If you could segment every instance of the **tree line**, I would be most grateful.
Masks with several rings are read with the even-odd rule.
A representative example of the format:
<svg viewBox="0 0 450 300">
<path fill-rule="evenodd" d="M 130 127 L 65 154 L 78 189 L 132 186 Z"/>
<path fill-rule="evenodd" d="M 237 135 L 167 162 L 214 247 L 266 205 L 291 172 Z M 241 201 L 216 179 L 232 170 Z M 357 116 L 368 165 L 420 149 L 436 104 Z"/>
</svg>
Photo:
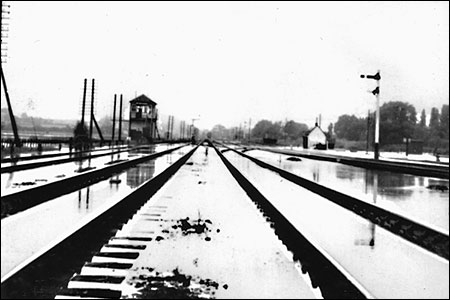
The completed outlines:
<svg viewBox="0 0 450 300">
<path fill-rule="evenodd" d="M 403 144 L 405 138 L 419 140 L 423 141 L 425 148 L 430 148 L 448 153 L 449 145 L 449 104 L 444 104 L 439 112 L 439 108 L 433 107 L 431 111 L 428 123 L 425 110 L 422 110 L 419 119 L 417 119 L 417 114 L 414 106 L 406 102 L 396 101 L 384 103 L 380 108 L 380 119 L 379 140 L 380 146 L 397 145 Z M 375 113 L 371 113 L 367 117 L 363 118 L 347 114 L 339 116 L 338 120 L 334 126 L 334 131 L 338 139 L 342 139 L 350 141 L 366 141 L 369 135 L 370 144 L 372 144 L 375 131 Z"/>
<path fill-rule="evenodd" d="M 222 125 L 215 125 L 210 132 L 212 137 L 212 138 L 222 140 L 250 140 L 254 142 L 261 142 L 264 138 L 275 139 L 278 143 L 291 144 L 302 144 L 302 137 L 309 129 L 306 124 L 297 122 L 293 120 L 285 121 L 286 122 L 278 121 L 273 122 L 265 119 L 257 122 L 253 128 L 249 131 L 247 127 L 237 127 L 227 128 Z"/>
<path fill-rule="evenodd" d="M 391 101 L 383 104 L 380 108 L 380 120 L 379 143 L 386 150 L 404 150 L 404 138 L 423 141 L 425 151 L 439 151 L 444 154 L 449 152 L 449 104 L 443 104 L 440 110 L 433 106 L 428 122 L 425 110 L 422 110 L 418 119 L 415 107 L 407 102 Z M 222 125 L 215 125 L 210 132 L 211 136 L 215 139 L 224 140 L 249 140 L 255 142 L 260 142 L 265 138 L 277 139 L 278 144 L 302 145 L 302 136 L 310 129 L 306 124 L 291 120 L 283 122 L 279 121 L 260 120 L 250 131 L 244 126 L 228 128 Z M 367 117 L 360 117 L 346 114 L 339 116 L 337 122 L 328 124 L 327 128 L 322 128 L 328 139 L 345 148 L 349 144 L 345 142 L 349 140 L 352 145 L 357 144 L 357 149 L 362 150 L 366 148 L 367 138 L 372 148 L 373 147 L 375 132 L 375 113 L 371 112 Z"/>
</svg>

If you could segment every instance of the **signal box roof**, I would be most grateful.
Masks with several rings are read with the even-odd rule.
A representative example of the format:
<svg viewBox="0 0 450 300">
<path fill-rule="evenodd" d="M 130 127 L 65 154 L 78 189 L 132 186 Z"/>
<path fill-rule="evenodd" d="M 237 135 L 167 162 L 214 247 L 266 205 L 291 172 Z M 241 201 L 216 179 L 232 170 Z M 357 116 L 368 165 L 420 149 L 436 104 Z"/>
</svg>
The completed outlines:
<svg viewBox="0 0 450 300">
<path fill-rule="evenodd" d="M 130 103 L 135 104 L 150 104 L 151 106 L 155 106 L 158 104 L 143 94 L 139 96 L 132 100 L 130 100 Z"/>
</svg>

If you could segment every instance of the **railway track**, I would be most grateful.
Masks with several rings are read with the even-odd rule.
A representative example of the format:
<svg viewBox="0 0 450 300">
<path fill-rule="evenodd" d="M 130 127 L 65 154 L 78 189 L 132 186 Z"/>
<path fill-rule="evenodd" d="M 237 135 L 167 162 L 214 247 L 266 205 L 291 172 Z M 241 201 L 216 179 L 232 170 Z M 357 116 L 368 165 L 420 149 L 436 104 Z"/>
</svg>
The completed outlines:
<svg viewBox="0 0 450 300">
<path fill-rule="evenodd" d="M 88 151 L 76 152 L 69 154 L 59 154 L 56 156 L 68 156 L 70 157 L 51 160 L 38 161 L 29 163 L 22 163 L 12 162 L 13 164 L 9 166 L 5 166 L 0 169 L 2 174 L 5 173 L 10 173 L 20 171 L 33 169 L 52 165 L 88 160 L 100 157 L 122 153 L 142 149 L 142 147 L 126 147 L 124 148 L 120 148 L 112 149 L 103 153 L 96 154 L 92 154 Z M 34 158 L 32 159 L 38 160 L 42 159 L 55 157 L 55 155 L 50 154 L 46 157 L 42 157 Z M 21 161 L 25 161 L 30 160 L 27 158 Z"/>
<path fill-rule="evenodd" d="M 73 155 L 77 152 L 80 154 L 88 154 L 94 152 L 113 150 L 126 149 L 141 148 L 139 147 L 131 147 L 124 145 L 126 146 L 118 146 L 108 149 L 101 149 L 103 148 L 81 151 L 66 152 L 56 153 L 50 153 L 38 155 L 33 155 L 31 154 L 22 156 L 12 157 L 6 157 L 1 159 L 1 163 L 10 163 L 15 162 L 32 160 L 39 159 L 44 159 L 56 157 L 67 156 Z"/>
<path fill-rule="evenodd" d="M 113 233 L 131 217 L 141 205 L 165 183 L 180 167 L 190 156 L 196 148 L 188 153 L 165 170 L 139 187 L 126 197 L 110 205 L 92 216 L 66 236 L 59 239 L 17 267 L 1 279 L 1 290 L 2 298 L 43 299 L 54 298 L 59 287 L 69 280 L 78 267 L 95 253 L 97 248 L 106 243 Z"/>
<path fill-rule="evenodd" d="M 93 298 L 118 298 L 131 296 L 127 291 L 130 272 L 135 272 L 136 266 L 147 249 L 152 249 L 151 253 L 155 253 L 165 240 L 176 237 L 177 230 L 201 234 L 207 242 L 221 234 L 218 228 L 210 228 L 217 223 L 200 217 L 200 209 L 198 219 L 170 219 L 170 208 L 181 204 L 170 197 L 161 196 L 158 203 L 152 198 L 174 176 L 179 173 L 182 179 L 187 166 L 191 167 L 193 182 L 201 189 L 206 182 L 201 179 L 201 168 L 189 160 L 196 151 L 200 151 L 198 145 L 157 176 L 145 182 L 130 194 L 97 213 L 71 232 L 38 253 L 2 278 L 1 283 L 2 298 L 68 298 L 72 297 Z M 413 221 L 306 180 L 227 147 L 221 150 L 211 143 L 211 147 L 233 178 L 259 210 L 259 217 L 264 218 L 292 256 L 292 261 L 299 264 L 300 273 L 308 275 L 311 290 L 318 288 L 323 298 L 374 298 L 370 292 L 316 242 L 308 238 L 287 219 L 221 152 L 232 151 L 266 169 L 276 172 L 282 177 L 315 193 L 415 244 L 448 260 L 448 233 L 438 232 Z M 195 288 L 191 288 L 194 278 L 181 274 L 177 268 L 171 272 L 161 273 L 150 271 L 153 286 L 150 295 L 166 298 L 177 296 L 179 291 L 190 292 L 181 296 L 214 297 L 214 291 L 232 289 L 234 285 L 203 278 L 194 284 Z M 174 247 L 180 243 L 180 247 L 184 249 L 179 239 L 175 238 Z M 194 210 L 202 205 L 193 201 Z M 237 220 L 226 219 L 227 223 L 233 223 Z M 182 257 L 174 256 L 173 260 L 182 260 Z M 168 294 L 158 294 L 158 291 L 171 292 Z M 205 294 L 195 293 L 202 290 Z M 192 199 L 187 195 L 182 197 Z M 215 273 L 222 273 L 218 269 Z"/>
<path fill-rule="evenodd" d="M 60 196 L 67 193 L 78 190 L 82 188 L 110 177 L 115 174 L 140 163 L 153 159 L 172 152 L 184 146 L 178 146 L 167 150 L 131 159 L 110 164 L 98 169 L 93 169 L 65 178 L 52 182 L 2 196 L 1 199 L 1 218 L 11 215 Z M 98 156 L 112 155 L 111 153 L 106 154 L 99 154 Z M 128 150 L 120 150 L 123 152 Z M 113 152 L 116 154 L 120 152 Z M 90 158 L 95 157 L 91 155 Z"/>
<path fill-rule="evenodd" d="M 441 163 L 439 164 L 430 164 L 382 160 L 377 160 L 361 158 L 338 156 L 327 154 L 312 154 L 300 153 L 297 151 L 272 149 L 261 147 L 257 147 L 253 148 L 248 148 L 243 152 L 255 149 L 276 153 L 284 154 L 301 157 L 313 159 L 340 163 L 363 168 L 372 169 L 385 170 L 389 171 L 422 176 L 426 176 L 449 179 L 449 168 L 448 164 Z"/>
<path fill-rule="evenodd" d="M 417 221 L 389 211 L 374 204 L 352 197 L 291 173 L 272 165 L 257 159 L 237 150 L 224 146 L 227 150 L 232 151 L 252 161 L 263 168 L 270 170 L 277 173 L 282 177 L 323 197 L 334 203 L 343 207 L 369 220 L 375 224 L 424 248 L 448 260 L 449 258 L 449 233 L 439 229 L 426 226 Z"/>
</svg>

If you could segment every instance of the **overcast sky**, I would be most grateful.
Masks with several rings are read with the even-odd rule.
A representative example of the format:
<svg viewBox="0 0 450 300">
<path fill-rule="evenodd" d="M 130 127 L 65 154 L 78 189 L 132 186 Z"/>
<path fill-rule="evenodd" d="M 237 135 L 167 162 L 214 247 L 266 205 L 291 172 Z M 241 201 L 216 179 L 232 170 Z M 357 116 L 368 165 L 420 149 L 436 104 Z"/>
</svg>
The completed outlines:
<svg viewBox="0 0 450 300">
<path fill-rule="evenodd" d="M 343 114 L 367 115 L 367 110 L 375 110 L 375 97 L 368 92 L 375 88 L 375 81 L 360 78 L 359 74 L 372 74 L 381 69 L 381 103 L 392 100 L 409 102 L 415 106 L 418 113 L 424 108 L 429 112 L 433 106 L 440 108 L 449 101 L 449 2 L 169 2 L 10 2 L 10 12 L 7 60 L 4 70 L 15 114 L 26 113 L 43 117 L 79 119 L 84 78 L 96 78 L 97 115 L 112 114 L 113 95 L 122 93 L 127 103 L 136 95 L 145 94 L 158 103 L 159 112 L 173 115 L 178 119 L 201 118 L 195 124 L 203 129 L 220 123 L 228 127 L 243 124 L 251 117 L 253 126 L 260 119 L 279 120 L 291 119 L 313 126 L 316 117 L 321 113 L 323 128 Z M 2 108 L 6 105 L 2 91 Z"/>
</svg>

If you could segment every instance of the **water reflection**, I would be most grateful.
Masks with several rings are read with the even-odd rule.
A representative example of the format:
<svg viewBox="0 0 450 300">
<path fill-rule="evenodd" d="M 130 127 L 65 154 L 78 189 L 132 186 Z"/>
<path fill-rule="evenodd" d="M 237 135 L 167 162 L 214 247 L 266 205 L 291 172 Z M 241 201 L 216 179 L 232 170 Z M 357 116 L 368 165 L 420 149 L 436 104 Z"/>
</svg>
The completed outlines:
<svg viewBox="0 0 450 300">
<path fill-rule="evenodd" d="M 78 173 L 91 169 L 91 156 L 90 158 L 91 153 L 89 152 L 75 151 L 74 154 L 74 158 L 79 159 L 74 162 L 79 167 L 74 171 Z M 86 161 L 88 162 L 88 166 L 84 167 L 83 166 Z"/>
<path fill-rule="evenodd" d="M 151 160 L 143 163 L 141 163 L 127 170 L 127 185 L 133 188 L 137 187 L 145 181 L 153 177 L 153 175 L 155 172 L 155 160 Z"/>
<path fill-rule="evenodd" d="M 362 238 L 355 239 L 354 244 L 358 246 L 370 246 L 372 250 L 373 249 L 375 248 L 375 224 L 369 220 L 364 219 L 367 220 L 367 226 L 364 227 L 361 234 Z M 369 182 L 372 182 L 373 196 L 373 202 L 375 205 L 377 201 L 378 189 L 378 174 L 373 172 L 372 181 L 368 181 L 369 170 L 366 170 L 365 190 L 368 191 Z"/>
<path fill-rule="evenodd" d="M 166 162 L 171 165 L 172 163 L 172 153 L 167 154 L 165 155 L 166 157 Z"/>
<path fill-rule="evenodd" d="M 362 169 L 353 167 L 346 165 L 340 164 L 336 164 L 335 172 L 337 178 L 352 181 L 356 178 L 361 177 L 365 169 Z"/>
<path fill-rule="evenodd" d="M 448 192 L 449 180 L 377 170 L 373 170 L 331 162 L 321 161 L 304 158 L 299 162 L 287 161 L 288 155 L 283 155 L 279 165 L 280 155 L 262 151 L 249 151 L 248 155 L 272 164 L 304 178 L 364 201 L 372 202 L 375 196 L 377 205 L 394 212 L 436 225 L 446 230 L 449 226 L 449 209 Z"/>
<path fill-rule="evenodd" d="M 313 181 L 318 182 L 320 182 L 320 176 L 319 178 L 320 173 L 320 170 L 318 165 L 315 165 L 312 170 L 313 180 Z"/>
<path fill-rule="evenodd" d="M 7 180 L 5 188 L 9 188 L 11 187 L 14 176 L 14 172 L 10 172 Z"/>
<path fill-rule="evenodd" d="M 343 180 L 353 181 L 359 178 L 364 178 L 364 194 L 373 194 L 375 198 L 377 194 L 394 197 L 399 200 L 404 200 L 412 195 L 414 191 L 414 187 L 417 186 L 416 181 L 417 176 L 410 175 L 385 171 L 374 170 L 358 168 L 339 164 L 335 164 L 336 173 L 336 177 Z M 424 182 L 424 177 L 421 177 L 421 185 L 422 187 Z M 376 186 L 373 184 L 376 182 Z"/>
<path fill-rule="evenodd" d="M 78 192 L 78 211 L 81 212 L 89 212 L 92 205 L 90 205 L 90 201 L 94 200 L 92 199 L 93 195 L 91 195 L 90 186 L 88 186 L 85 190 L 84 188 L 85 194 L 83 198 L 83 189 L 80 189 Z M 84 201 L 84 205 L 83 203 Z"/>
<path fill-rule="evenodd" d="M 156 152 L 156 146 L 154 145 L 149 145 L 146 147 L 142 147 L 134 149 L 131 150 L 130 153 L 135 154 L 152 154 Z"/>
</svg>

